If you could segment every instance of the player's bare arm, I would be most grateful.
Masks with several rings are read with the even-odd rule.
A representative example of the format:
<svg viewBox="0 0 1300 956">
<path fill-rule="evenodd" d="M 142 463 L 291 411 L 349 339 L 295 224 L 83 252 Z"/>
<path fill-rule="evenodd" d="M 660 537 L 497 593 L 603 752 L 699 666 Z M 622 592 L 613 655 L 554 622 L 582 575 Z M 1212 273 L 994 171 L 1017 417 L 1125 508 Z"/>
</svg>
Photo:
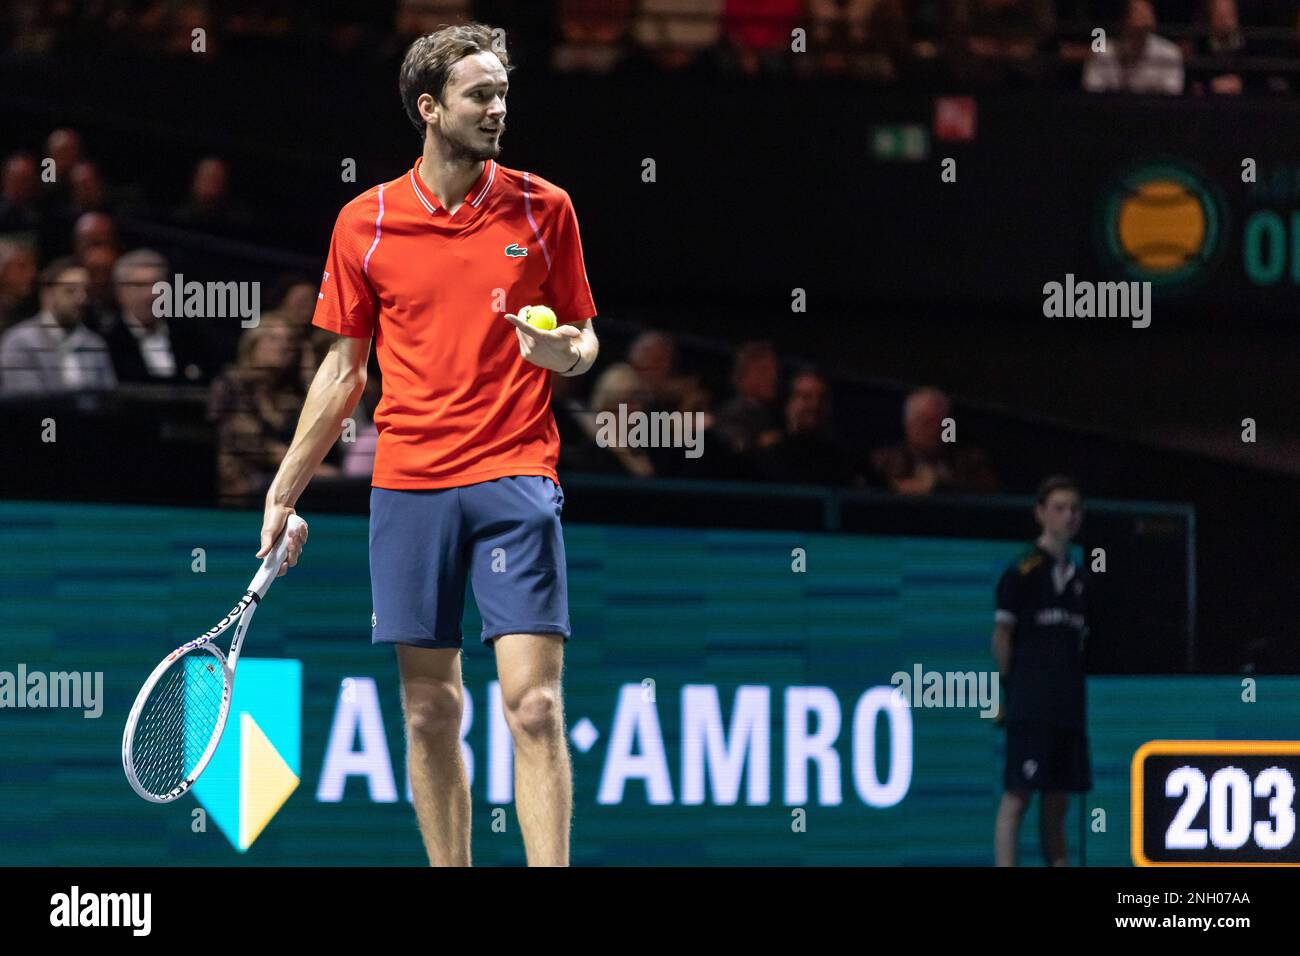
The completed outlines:
<svg viewBox="0 0 1300 956">
<path fill-rule="evenodd" d="M 998 722 L 1000 723 L 1005 714 L 1005 694 L 1006 682 L 1010 674 L 1013 633 L 1014 625 L 1009 623 L 997 622 L 994 627 L 992 638 L 992 651 L 998 668 L 1000 684 L 1003 689 L 998 704 L 999 711 Z"/>
<path fill-rule="evenodd" d="M 996 661 L 1000 677 L 1003 682 L 1008 678 L 1010 669 L 1013 625 L 1007 623 L 999 622 L 995 624 L 992 636 L 992 651 Z"/>
<path fill-rule="evenodd" d="M 328 351 L 309 388 L 292 442 L 267 493 L 258 557 L 264 557 L 278 536 L 306 485 L 340 434 L 343 422 L 354 410 L 366 386 L 371 339 L 339 335 Z M 309 531 L 305 523 L 297 534 L 291 535 L 287 560 L 279 571 L 281 575 L 297 563 Z"/>
<path fill-rule="evenodd" d="M 594 331 L 593 319 L 589 318 L 577 325 L 563 325 L 550 332 L 531 325 L 516 314 L 506 314 L 505 318 L 515 326 L 522 357 L 533 364 L 556 372 L 567 377 L 574 377 L 585 373 L 594 365 L 599 351 L 599 344 Z"/>
</svg>

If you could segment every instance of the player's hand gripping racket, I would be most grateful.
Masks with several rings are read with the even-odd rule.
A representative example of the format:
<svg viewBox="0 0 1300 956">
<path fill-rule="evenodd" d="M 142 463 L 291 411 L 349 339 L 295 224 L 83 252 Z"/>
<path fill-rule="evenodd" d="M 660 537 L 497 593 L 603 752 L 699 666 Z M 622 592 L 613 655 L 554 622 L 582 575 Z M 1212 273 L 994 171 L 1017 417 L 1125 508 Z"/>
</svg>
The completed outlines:
<svg viewBox="0 0 1300 956">
<path fill-rule="evenodd" d="M 230 708 L 235 671 L 241 647 L 255 611 L 286 559 L 290 534 L 304 525 L 303 518 L 290 514 L 285 529 L 236 606 L 209 631 L 173 651 L 153 670 L 134 702 L 125 727 L 122 746 L 123 765 L 129 783 L 138 795 L 151 802 L 167 803 L 187 792 L 208 764 L 220 740 Z M 233 626 L 235 631 L 226 656 L 213 641 Z"/>
</svg>

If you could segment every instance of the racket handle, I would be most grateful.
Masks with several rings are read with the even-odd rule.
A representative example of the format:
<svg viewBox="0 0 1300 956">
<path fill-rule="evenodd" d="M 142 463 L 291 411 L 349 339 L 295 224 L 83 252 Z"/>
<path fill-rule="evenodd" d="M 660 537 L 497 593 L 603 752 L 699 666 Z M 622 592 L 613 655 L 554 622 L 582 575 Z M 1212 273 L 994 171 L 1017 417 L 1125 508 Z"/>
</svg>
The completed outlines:
<svg viewBox="0 0 1300 956">
<path fill-rule="evenodd" d="M 259 598 L 264 596 L 286 558 L 290 532 L 295 531 L 306 523 L 297 514 L 290 514 L 286 526 L 251 583 L 249 589 L 257 594 Z"/>
</svg>

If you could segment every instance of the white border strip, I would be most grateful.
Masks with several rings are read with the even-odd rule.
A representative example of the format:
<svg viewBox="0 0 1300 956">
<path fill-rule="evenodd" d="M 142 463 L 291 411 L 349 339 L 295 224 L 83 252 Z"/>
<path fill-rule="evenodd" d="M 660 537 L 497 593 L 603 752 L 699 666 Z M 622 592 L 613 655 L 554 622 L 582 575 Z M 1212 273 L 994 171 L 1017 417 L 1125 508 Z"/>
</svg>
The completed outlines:
<svg viewBox="0 0 1300 956">
<path fill-rule="evenodd" d="M 523 195 L 527 219 L 534 232 L 547 263 L 548 270 L 552 267 L 552 262 L 547 245 L 541 234 L 531 210 L 531 204 L 528 189 L 531 175 L 525 171 L 523 175 L 524 191 Z"/>
<path fill-rule="evenodd" d="M 383 195 L 384 185 L 380 183 L 378 194 L 378 213 L 375 222 L 375 237 L 363 261 L 363 273 L 368 275 L 368 268 L 371 257 L 378 245 L 381 237 L 381 224 L 384 213 L 384 202 Z"/>
</svg>

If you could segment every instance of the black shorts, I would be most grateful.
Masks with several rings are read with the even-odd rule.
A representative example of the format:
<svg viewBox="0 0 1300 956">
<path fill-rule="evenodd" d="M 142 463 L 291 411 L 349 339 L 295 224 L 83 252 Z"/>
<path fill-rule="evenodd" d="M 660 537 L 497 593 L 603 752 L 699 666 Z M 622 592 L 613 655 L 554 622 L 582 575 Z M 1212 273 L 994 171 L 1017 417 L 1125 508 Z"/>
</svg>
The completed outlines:
<svg viewBox="0 0 1300 956">
<path fill-rule="evenodd" d="M 1003 783 L 1008 790 L 1029 790 L 1086 792 L 1092 788 L 1090 760 L 1086 733 L 1083 729 L 1032 721 L 1006 722 L 1006 765 Z"/>
</svg>

